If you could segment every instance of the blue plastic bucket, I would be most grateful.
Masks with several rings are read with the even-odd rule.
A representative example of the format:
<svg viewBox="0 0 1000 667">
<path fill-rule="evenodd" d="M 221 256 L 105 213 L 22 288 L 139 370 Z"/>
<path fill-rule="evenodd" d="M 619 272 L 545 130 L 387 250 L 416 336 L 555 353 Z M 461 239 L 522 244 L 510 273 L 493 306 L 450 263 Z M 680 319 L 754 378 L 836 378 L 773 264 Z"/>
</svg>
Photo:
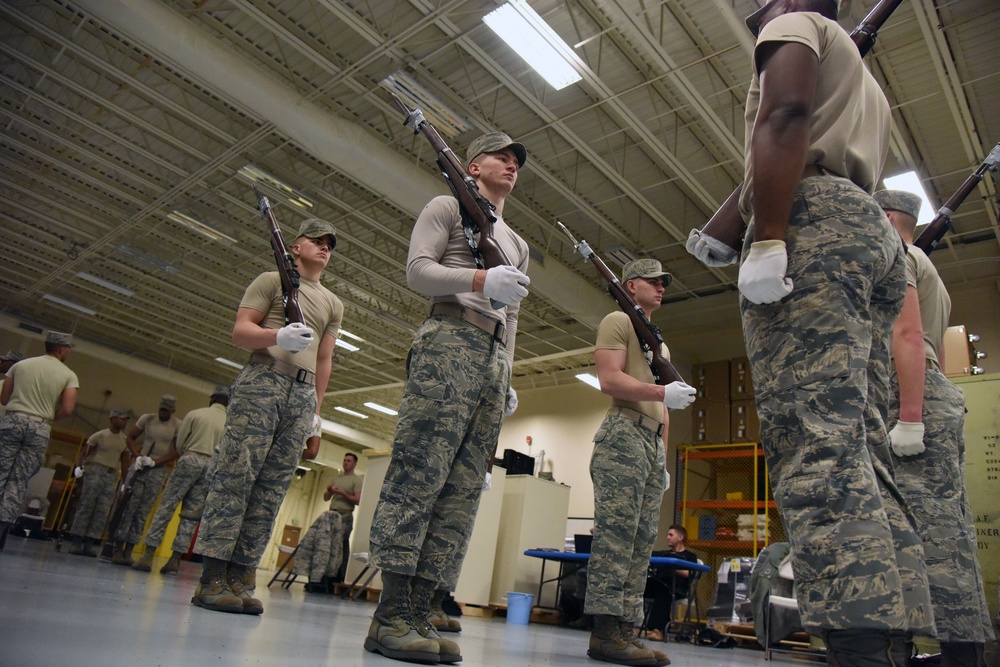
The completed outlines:
<svg viewBox="0 0 1000 667">
<path fill-rule="evenodd" d="M 507 623 L 525 625 L 529 624 L 531 611 L 533 604 L 534 595 L 515 592 L 508 592 L 507 597 Z"/>
</svg>

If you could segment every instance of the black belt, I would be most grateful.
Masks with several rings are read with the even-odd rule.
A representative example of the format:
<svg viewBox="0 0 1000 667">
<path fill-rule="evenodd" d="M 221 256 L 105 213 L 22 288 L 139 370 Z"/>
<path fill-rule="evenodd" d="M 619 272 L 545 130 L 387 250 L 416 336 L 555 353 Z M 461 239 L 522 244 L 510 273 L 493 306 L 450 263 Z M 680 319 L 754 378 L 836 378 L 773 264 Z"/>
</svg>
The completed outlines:
<svg viewBox="0 0 1000 667">
<path fill-rule="evenodd" d="M 490 335 L 506 347 L 506 329 L 504 323 L 457 303 L 451 302 L 438 302 L 432 306 L 430 316 L 442 315 L 460 319 L 472 325 Z"/>
<path fill-rule="evenodd" d="M 610 409 L 607 414 L 610 416 L 620 416 L 635 422 L 639 424 L 640 426 L 656 433 L 657 436 L 662 436 L 664 428 L 663 423 L 635 410 L 625 407 L 618 406 Z"/>
<path fill-rule="evenodd" d="M 299 382 L 315 385 L 315 373 L 278 359 L 265 352 L 253 352 L 251 356 L 251 361 L 271 368 L 277 372 L 292 378 Z"/>
</svg>

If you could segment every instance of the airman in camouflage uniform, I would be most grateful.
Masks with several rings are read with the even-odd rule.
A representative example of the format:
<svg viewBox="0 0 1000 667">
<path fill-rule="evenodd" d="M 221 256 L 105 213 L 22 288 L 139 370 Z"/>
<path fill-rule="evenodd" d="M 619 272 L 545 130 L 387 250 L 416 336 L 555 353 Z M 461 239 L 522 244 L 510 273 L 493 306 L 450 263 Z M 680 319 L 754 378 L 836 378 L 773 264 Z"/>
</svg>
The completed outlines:
<svg viewBox="0 0 1000 667">
<path fill-rule="evenodd" d="M 172 555 L 160 570 L 160 574 L 169 574 L 178 572 L 180 559 L 192 542 L 196 528 L 202 516 L 212 470 L 213 452 L 220 439 L 226 421 L 226 407 L 229 401 L 229 386 L 218 385 L 211 396 L 209 407 L 191 411 L 183 418 L 174 442 L 174 449 L 180 455 L 163 491 L 160 502 L 145 536 L 145 551 L 142 558 L 131 565 L 133 569 L 150 572 L 154 553 L 160 544 L 177 507 L 181 506 L 178 528 L 171 547 Z"/>
<path fill-rule="evenodd" d="M 894 325 L 892 353 L 894 363 L 889 422 L 893 465 L 898 488 L 915 514 L 918 532 L 922 539 L 931 596 L 944 667 L 984 666 L 984 642 L 992 640 L 994 635 L 985 597 L 984 582 L 977 555 L 977 540 L 964 479 L 964 395 L 942 373 L 939 360 L 952 302 L 936 270 L 924 252 L 911 244 L 922 200 L 912 193 L 894 190 L 876 191 L 875 198 L 908 246 L 906 266 L 907 294 L 902 313 Z"/>
<path fill-rule="evenodd" d="M 888 405 L 888 344 L 893 320 L 900 312 L 905 289 L 904 246 L 871 196 L 885 161 L 891 119 L 887 100 L 846 32 L 836 22 L 840 0 L 792 0 L 767 4 L 746 20 L 757 39 L 745 115 L 747 144 L 744 185 L 739 206 L 747 228 L 739 275 L 742 317 L 770 480 L 789 539 L 799 608 L 805 630 L 824 639 L 831 665 L 905 665 L 912 647 L 912 633 L 932 635 L 934 628 L 921 543 L 893 479 L 885 422 Z"/>
<path fill-rule="evenodd" d="M 299 303 L 306 323 L 286 324 L 280 278 L 276 271 L 261 274 L 248 286 L 238 309 L 233 334 L 234 345 L 254 351 L 231 388 L 225 428 L 214 459 L 215 472 L 212 478 L 195 551 L 204 557 L 203 572 L 191 603 L 218 612 L 263 614 L 263 603 L 254 597 L 256 569 L 272 534 L 274 521 L 304 447 L 320 418 L 318 412 L 329 382 L 333 353 L 343 317 L 343 304 L 319 281 L 337 241 L 332 224 L 316 217 L 303 222 L 290 249 L 300 273 Z"/>
<path fill-rule="evenodd" d="M 326 510 L 312 524 L 297 549 L 295 556 L 295 569 L 306 574 L 308 581 L 306 590 L 312 592 L 328 592 L 327 582 L 338 573 L 342 560 L 345 555 L 343 548 L 343 538 L 345 528 L 340 512 L 333 510 Z"/>
<path fill-rule="evenodd" d="M 630 665 L 669 665 L 667 654 L 649 649 L 632 636 L 634 625 L 642 620 L 642 605 L 650 557 L 656 537 L 663 494 L 668 485 L 665 455 L 669 419 L 668 408 L 683 409 L 693 402 L 697 391 L 679 380 L 665 386 L 657 385 L 629 315 L 618 310 L 605 317 L 598 329 L 595 356 L 596 368 L 602 391 L 612 397 L 612 406 L 596 434 L 590 469 L 594 490 L 594 536 L 588 568 L 584 612 L 593 616 L 594 624 L 587 655 L 601 661 Z M 621 283 L 648 318 L 660 307 L 662 295 L 671 278 L 654 259 L 638 259 L 624 266 Z M 664 344 L 660 353 L 669 360 L 669 351 Z"/>
<path fill-rule="evenodd" d="M 468 173 L 477 183 L 480 191 L 495 207 L 494 238 L 514 265 L 478 270 L 465 236 L 457 200 L 451 196 L 436 197 L 423 209 L 412 231 L 407 267 L 408 287 L 433 298 L 430 316 L 419 327 L 408 357 L 406 390 L 400 406 L 392 456 L 370 530 L 371 563 L 382 570 L 383 590 L 364 647 L 394 659 L 449 663 L 461 660 L 458 644 L 442 639 L 429 620 L 436 589 L 455 590 L 490 461 L 504 416 L 513 412 L 517 398 L 510 381 L 520 300 L 527 295 L 528 246 L 503 220 L 504 204 L 527 157 L 524 147 L 503 133 L 491 133 L 473 140 L 468 153 Z M 490 298 L 507 306 L 494 310 Z"/>
<path fill-rule="evenodd" d="M 76 374 L 65 365 L 73 346 L 72 336 L 68 333 L 48 332 L 45 341 L 45 355 L 17 362 L 7 371 L 0 394 L 0 404 L 6 405 L 7 411 L 0 421 L 0 549 L 2 549 L 9 529 L 21 513 L 28 482 L 41 466 L 49 440 L 51 421 L 71 415 L 74 410 L 79 383 Z"/>
</svg>

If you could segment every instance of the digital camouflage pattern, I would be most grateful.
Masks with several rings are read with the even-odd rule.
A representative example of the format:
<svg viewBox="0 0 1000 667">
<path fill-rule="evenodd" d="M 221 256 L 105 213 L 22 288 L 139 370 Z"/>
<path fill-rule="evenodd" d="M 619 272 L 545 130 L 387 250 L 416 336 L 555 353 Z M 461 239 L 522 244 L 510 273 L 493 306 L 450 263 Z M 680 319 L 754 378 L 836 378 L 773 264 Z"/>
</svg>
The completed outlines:
<svg viewBox="0 0 1000 667">
<path fill-rule="evenodd" d="M 937 638 L 942 641 L 983 643 L 992 640 L 994 635 L 986 602 L 983 577 L 978 558 L 977 538 L 964 477 L 965 464 L 964 423 L 965 402 L 962 391 L 945 377 L 935 364 L 926 368 L 922 418 L 924 429 L 925 452 L 915 456 L 902 457 L 892 456 L 897 485 L 916 516 L 918 532 L 922 539 L 937 630 Z M 894 374 L 889 424 L 894 424 L 898 418 L 898 388 Z"/>
<path fill-rule="evenodd" d="M 585 613 L 593 615 L 610 615 L 634 623 L 643 621 L 642 604 L 650 558 L 657 533 L 661 503 L 665 487 L 665 455 L 662 440 L 656 433 L 624 417 L 608 415 L 596 433 L 590 468 L 595 500 L 594 533 L 587 575 Z"/>
<path fill-rule="evenodd" d="M 169 473 L 165 467 L 153 467 L 140 469 L 132 480 L 132 494 L 122 514 L 115 537 L 115 541 L 136 544 L 141 540 L 148 519 L 153 510 L 157 498 Z"/>
<path fill-rule="evenodd" d="M 910 192 L 899 190 L 881 190 L 876 192 L 873 196 L 876 202 L 885 210 L 893 210 L 902 212 L 916 219 L 919 217 L 919 213 L 922 203 L 921 198 L 917 195 Z"/>
<path fill-rule="evenodd" d="M 424 578 L 449 591 L 456 587 L 483 488 L 486 471 L 503 421 L 510 370 L 505 348 L 486 333 L 460 320 L 436 315 L 422 322 L 408 356 L 408 380 L 400 408 L 391 458 L 373 520 L 371 532 L 371 563 L 382 570 Z"/>
<path fill-rule="evenodd" d="M 167 481 L 158 507 L 154 515 L 144 540 L 145 545 L 154 549 L 160 545 L 177 506 L 181 504 L 180 518 L 176 534 L 170 550 L 186 552 L 193 538 L 196 527 L 202 516 L 211 476 L 212 456 L 194 452 L 188 452 L 179 458 L 172 473 Z"/>
<path fill-rule="evenodd" d="M 888 403 L 888 345 L 892 323 L 901 310 L 906 285 L 903 243 L 873 199 L 846 179 L 816 176 L 800 182 L 787 229 L 788 275 L 795 289 L 779 303 L 758 305 L 741 298 L 743 325 L 761 425 L 761 437 L 775 498 L 791 543 L 798 601 L 805 629 L 812 634 L 841 629 L 908 630 L 921 635 L 933 636 L 934 626 L 921 545 L 914 528 L 914 519 L 902 502 L 892 476 L 885 423 Z M 744 258 L 755 236 L 752 222 L 744 242 Z"/>
<path fill-rule="evenodd" d="M 76 482 L 83 485 L 70 533 L 76 536 L 100 540 L 102 538 L 115 495 L 119 471 L 101 465 L 91 464 L 85 467 L 85 476 Z"/>
<path fill-rule="evenodd" d="M 253 362 L 245 366 L 233 385 L 224 431 L 215 456 L 215 472 L 210 483 L 196 549 L 202 556 L 256 568 L 268 543 L 279 507 L 287 491 L 305 442 L 312 430 L 312 419 L 316 406 L 316 391 L 314 385 L 297 381 L 266 366 Z"/>
<path fill-rule="evenodd" d="M 7 412 L 0 420 L 0 522 L 13 524 L 20 515 L 30 479 L 39 469 L 49 442 L 50 426 L 48 421 L 20 413 Z"/>
<path fill-rule="evenodd" d="M 342 547 L 344 530 L 341 514 L 334 510 L 326 510 L 315 520 L 298 546 L 295 556 L 296 570 L 307 575 L 309 582 L 318 583 L 325 577 L 337 574 L 345 555 Z"/>
</svg>

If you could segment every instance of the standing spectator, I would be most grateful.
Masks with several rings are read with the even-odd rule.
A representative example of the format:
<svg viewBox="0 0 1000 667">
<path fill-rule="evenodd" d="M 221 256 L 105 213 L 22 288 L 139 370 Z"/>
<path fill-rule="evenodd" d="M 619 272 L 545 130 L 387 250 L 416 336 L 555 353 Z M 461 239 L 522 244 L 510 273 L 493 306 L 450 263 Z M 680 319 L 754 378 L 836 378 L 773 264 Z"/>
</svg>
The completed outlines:
<svg viewBox="0 0 1000 667">
<path fill-rule="evenodd" d="M 355 473 L 358 458 L 356 454 L 349 452 L 344 455 L 343 464 L 343 473 L 335 478 L 324 493 L 324 501 L 330 501 L 330 509 L 340 513 L 343 531 L 342 540 L 341 558 L 339 570 L 336 574 L 337 581 L 344 581 L 347 562 L 350 556 L 350 537 L 352 532 L 354 520 L 354 509 L 360 502 L 364 476 Z"/>
<path fill-rule="evenodd" d="M 49 332 L 45 338 L 45 355 L 16 362 L 7 372 L 0 393 L 0 404 L 6 406 L 7 412 L 0 421 L 0 549 L 2 549 L 8 532 L 21 511 L 29 480 L 40 468 L 49 440 L 51 421 L 72 415 L 75 406 L 79 382 L 76 374 L 65 365 L 73 347 L 72 335 L 67 333 Z"/>
</svg>

